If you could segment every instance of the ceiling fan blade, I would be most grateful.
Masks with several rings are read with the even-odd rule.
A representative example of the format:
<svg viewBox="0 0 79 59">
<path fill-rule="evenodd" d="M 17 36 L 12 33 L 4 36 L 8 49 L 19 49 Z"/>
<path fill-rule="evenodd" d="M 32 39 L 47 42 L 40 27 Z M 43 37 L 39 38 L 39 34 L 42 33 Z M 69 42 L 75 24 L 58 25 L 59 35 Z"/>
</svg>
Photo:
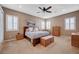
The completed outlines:
<svg viewBox="0 0 79 59">
<path fill-rule="evenodd" d="M 53 7 L 51 6 L 49 6 L 46 10 L 50 9 L 51 8 Z"/>
<path fill-rule="evenodd" d="M 52 13 L 52 11 L 51 11 L 47 11 L 45 12 Z"/>
<path fill-rule="evenodd" d="M 42 10 L 44 10 L 40 7 L 37 7 Z"/>
<path fill-rule="evenodd" d="M 39 13 L 41 12 L 36 12 Z"/>
</svg>

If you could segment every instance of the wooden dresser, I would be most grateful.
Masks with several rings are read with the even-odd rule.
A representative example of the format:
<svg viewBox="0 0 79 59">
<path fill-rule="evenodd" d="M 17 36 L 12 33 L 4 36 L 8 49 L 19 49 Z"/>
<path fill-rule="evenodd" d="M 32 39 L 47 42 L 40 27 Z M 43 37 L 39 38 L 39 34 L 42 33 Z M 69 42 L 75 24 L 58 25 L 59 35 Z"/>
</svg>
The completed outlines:
<svg viewBox="0 0 79 59">
<path fill-rule="evenodd" d="M 60 36 L 61 32 L 60 34 L 61 31 L 60 26 L 53 26 L 52 33 L 53 36 Z"/>
<path fill-rule="evenodd" d="M 79 33 L 72 33 L 71 38 L 71 45 L 75 47 L 78 47 L 79 49 Z"/>
</svg>

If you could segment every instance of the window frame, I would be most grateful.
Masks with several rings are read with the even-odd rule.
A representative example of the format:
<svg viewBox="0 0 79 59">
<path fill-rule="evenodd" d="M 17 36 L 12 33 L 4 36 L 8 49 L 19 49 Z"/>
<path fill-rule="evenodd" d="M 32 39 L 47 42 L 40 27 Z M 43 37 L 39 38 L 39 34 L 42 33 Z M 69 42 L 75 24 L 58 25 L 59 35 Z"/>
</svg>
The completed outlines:
<svg viewBox="0 0 79 59">
<path fill-rule="evenodd" d="M 51 28 L 51 22 L 50 20 L 46 20 L 46 26 L 45 24 L 46 28 L 46 30 L 50 30 Z M 47 24 L 49 21 L 50 23 L 50 24 Z M 49 28 L 47 28 L 48 27 L 49 25 Z"/>
<path fill-rule="evenodd" d="M 6 14 L 6 31 L 19 31 L 19 20 L 18 16 Z M 12 27 L 13 28 L 9 29 L 8 24 L 8 17 L 11 16 L 12 17 L 11 21 L 12 19 Z M 18 18 L 17 19 L 17 29 L 14 28 L 14 17 Z"/>
<path fill-rule="evenodd" d="M 65 19 L 65 30 L 71 30 L 76 30 L 76 17 L 74 16 L 72 17 L 66 18 Z M 73 22 L 74 26 L 74 29 L 71 29 L 71 23 L 72 25 L 71 21 L 73 17 L 74 18 L 74 24 Z M 66 22 L 67 18 L 69 21 L 69 28 L 67 29 L 66 28 L 67 23 Z"/>
<path fill-rule="evenodd" d="M 41 21 L 41 30 L 45 30 L 45 27 L 46 25 L 44 20 Z M 44 26 L 43 25 L 44 24 Z M 44 27 L 44 28 L 43 28 Z"/>
</svg>

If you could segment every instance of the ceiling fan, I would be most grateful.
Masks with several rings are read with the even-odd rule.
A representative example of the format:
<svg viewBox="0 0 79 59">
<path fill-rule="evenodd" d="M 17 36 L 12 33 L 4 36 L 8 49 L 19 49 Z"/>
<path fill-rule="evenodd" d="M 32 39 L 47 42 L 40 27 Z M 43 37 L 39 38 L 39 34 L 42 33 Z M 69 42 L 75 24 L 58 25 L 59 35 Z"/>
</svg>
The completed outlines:
<svg viewBox="0 0 79 59">
<path fill-rule="evenodd" d="M 53 12 L 48 10 L 52 8 L 52 6 L 50 6 L 46 8 L 44 7 L 37 7 L 44 12 L 45 14 L 45 12 L 50 13 L 51 13 Z M 36 12 L 39 13 L 41 12 Z"/>
</svg>

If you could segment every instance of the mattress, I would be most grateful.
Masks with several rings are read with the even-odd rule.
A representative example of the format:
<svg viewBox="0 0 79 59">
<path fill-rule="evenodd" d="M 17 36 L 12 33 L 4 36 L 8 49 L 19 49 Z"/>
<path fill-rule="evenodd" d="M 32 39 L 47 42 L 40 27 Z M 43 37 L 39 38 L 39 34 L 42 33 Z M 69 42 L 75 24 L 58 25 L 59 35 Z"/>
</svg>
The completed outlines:
<svg viewBox="0 0 79 59">
<path fill-rule="evenodd" d="M 35 39 L 45 36 L 49 35 L 49 32 L 47 31 L 38 31 L 34 32 L 26 32 L 25 35 L 31 39 L 32 42 L 34 38 Z"/>
</svg>

